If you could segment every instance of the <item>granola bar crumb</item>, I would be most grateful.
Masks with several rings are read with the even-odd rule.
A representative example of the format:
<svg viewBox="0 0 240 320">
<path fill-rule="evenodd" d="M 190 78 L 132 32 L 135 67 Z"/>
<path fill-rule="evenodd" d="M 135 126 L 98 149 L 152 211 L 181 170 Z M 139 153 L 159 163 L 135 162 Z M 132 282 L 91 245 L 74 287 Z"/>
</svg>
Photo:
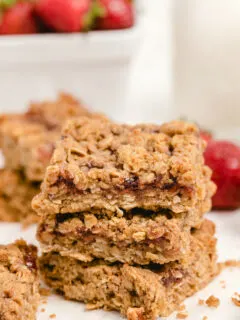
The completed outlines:
<svg viewBox="0 0 240 320">
<path fill-rule="evenodd" d="M 56 318 L 56 314 L 52 314 L 48 317 L 51 319 L 52 319 Z"/>
<path fill-rule="evenodd" d="M 201 306 L 205 304 L 205 301 L 203 299 L 199 299 L 198 301 L 198 305 L 202 305 Z"/>
<path fill-rule="evenodd" d="M 177 311 L 185 311 L 186 310 L 186 306 L 183 304 L 181 305 L 180 305 Z"/>
<path fill-rule="evenodd" d="M 238 307 L 240 307 L 240 300 L 234 297 L 232 297 L 232 302 Z"/>
<path fill-rule="evenodd" d="M 177 313 L 176 318 L 179 319 L 186 319 L 188 317 L 188 313 L 186 312 L 179 312 L 181 313 Z"/>
<path fill-rule="evenodd" d="M 219 265 L 220 271 L 221 271 L 227 268 L 232 267 L 240 267 L 240 261 L 238 260 L 227 260 L 227 261 L 219 263 Z"/>
<path fill-rule="evenodd" d="M 240 307 L 240 294 L 236 292 L 235 292 L 231 299 L 232 301 L 235 305 L 235 306 Z"/>
<path fill-rule="evenodd" d="M 39 291 L 41 296 L 47 297 L 50 296 L 51 292 L 51 290 L 46 288 L 40 288 Z"/>
<path fill-rule="evenodd" d="M 226 288 L 226 284 L 225 280 L 221 280 L 220 282 L 221 288 L 225 288 L 224 289 Z"/>
<path fill-rule="evenodd" d="M 39 311 L 41 312 L 45 312 L 45 309 L 43 308 Z"/>
<path fill-rule="evenodd" d="M 209 308 L 210 307 L 217 308 L 220 304 L 220 300 L 216 297 L 212 295 L 206 300 L 206 303 Z"/>
<path fill-rule="evenodd" d="M 202 320 L 208 320 L 208 317 L 206 316 L 204 316 Z"/>
</svg>

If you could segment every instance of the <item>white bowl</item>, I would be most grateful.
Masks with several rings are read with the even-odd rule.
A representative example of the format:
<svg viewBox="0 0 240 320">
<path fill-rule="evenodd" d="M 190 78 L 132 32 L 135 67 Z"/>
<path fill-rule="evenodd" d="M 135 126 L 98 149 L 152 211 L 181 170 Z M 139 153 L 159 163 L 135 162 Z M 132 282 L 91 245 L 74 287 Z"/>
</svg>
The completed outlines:
<svg viewBox="0 0 240 320">
<path fill-rule="evenodd" d="M 120 119 L 124 111 L 131 62 L 133 61 L 142 38 L 142 18 L 138 17 L 135 27 L 129 29 L 112 31 L 92 31 L 86 34 L 47 34 L 20 36 L 8 36 L 0 37 L 0 112 L 22 111 L 30 101 L 49 98 L 54 98 L 59 91 L 67 91 L 82 99 L 94 109 L 104 112 L 115 119 Z"/>
</svg>

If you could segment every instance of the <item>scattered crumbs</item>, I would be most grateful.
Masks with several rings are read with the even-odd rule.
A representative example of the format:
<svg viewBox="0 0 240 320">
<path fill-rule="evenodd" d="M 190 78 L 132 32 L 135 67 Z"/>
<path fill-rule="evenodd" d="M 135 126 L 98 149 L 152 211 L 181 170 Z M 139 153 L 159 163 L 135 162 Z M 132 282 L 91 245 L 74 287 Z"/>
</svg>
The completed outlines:
<svg viewBox="0 0 240 320">
<path fill-rule="evenodd" d="M 42 299 L 42 304 L 47 304 L 48 302 L 45 298 L 43 301 Z"/>
<path fill-rule="evenodd" d="M 202 320 L 208 320 L 208 317 L 206 316 L 204 316 Z"/>
<path fill-rule="evenodd" d="M 50 296 L 51 292 L 51 290 L 46 288 L 40 288 L 39 291 L 40 295 L 46 297 Z"/>
<path fill-rule="evenodd" d="M 56 318 L 56 314 L 52 314 L 49 316 L 51 319 Z"/>
<path fill-rule="evenodd" d="M 232 302 L 238 307 L 240 307 L 240 300 L 238 298 L 232 297 Z"/>
<path fill-rule="evenodd" d="M 200 306 L 204 305 L 205 301 L 203 299 L 199 299 L 198 301 L 198 305 L 202 305 Z"/>
<path fill-rule="evenodd" d="M 221 288 L 226 288 L 226 284 L 225 280 L 221 280 L 220 282 Z"/>
<path fill-rule="evenodd" d="M 216 297 L 212 295 L 206 300 L 206 303 L 208 306 L 209 307 L 217 308 L 220 304 L 220 300 Z"/>
<path fill-rule="evenodd" d="M 43 308 L 39 311 L 41 312 L 45 312 L 45 309 Z"/>
<path fill-rule="evenodd" d="M 179 312 L 181 313 L 177 313 L 176 318 L 179 319 L 186 319 L 188 317 L 188 313 L 186 312 Z"/>
<path fill-rule="evenodd" d="M 228 260 L 224 262 L 218 264 L 220 268 L 220 271 L 226 269 L 224 268 L 235 267 L 240 267 L 240 261 L 236 260 Z"/>
<path fill-rule="evenodd" d="M 183 304 L 179 306 L 178 311 L 182 311 L 186 310 L 186 306 Z"/>
<path fill-rule="evenodd" d="M 231 299 L 234 304 L 238 307 L 240 307 L 240 294 L 236 292 L 235 292 Z"/>
</svg>

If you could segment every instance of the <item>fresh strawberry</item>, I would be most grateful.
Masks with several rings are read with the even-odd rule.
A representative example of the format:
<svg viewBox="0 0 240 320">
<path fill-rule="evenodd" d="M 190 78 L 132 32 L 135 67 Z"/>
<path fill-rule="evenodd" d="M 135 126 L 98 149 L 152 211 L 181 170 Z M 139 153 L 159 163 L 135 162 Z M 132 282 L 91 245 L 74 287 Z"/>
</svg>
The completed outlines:
<svg viewBox="0 0 240 320">
<path fill-rule="evenodd" d="M 92 0 L 38 0 L 36 4 L 36 11 L 40 18 L 50 27 L 59 32 L 76 32 L 86 30 L 88 29 L 91 22 L 91 18 Z"/>
<path fill-rule="evenodd" d="M 219 209 L 232 209 L 240 207 L 240 147 L 232 143 L 225 141 L 217 141 L 211 140 L 208 144 L 207 148 L 205 152 L 205 161 L 208 166 L 213 170 L 213 174 L 212 179 L 216 184 L 218 189 L 213 199 L 213 207 Z"/>
<path fill-rule="evenodd" d="M 134 24 L 134 9 L 133 2 L 130 0 L 97 0 L 97 2 L 100 8 L 102 8 L 102 13 L 97 25 L 99 29 L 105 29 L 103 30 L 112 29 L 120 29 L 129 28 L 133 26 Z"/>
<path fill-rule="evenodd" d="M 0 35 L 21 34 L 32 34 L 37 32 L 37 26 L 33 16 L 34 7 L 32 3 L 28 2 L 20 2 L 15 4 L 14 4 L 8 8 L 4 5 L 4 9 L 1 14 L 2 14 L 0 18 Z"/>
</svg>

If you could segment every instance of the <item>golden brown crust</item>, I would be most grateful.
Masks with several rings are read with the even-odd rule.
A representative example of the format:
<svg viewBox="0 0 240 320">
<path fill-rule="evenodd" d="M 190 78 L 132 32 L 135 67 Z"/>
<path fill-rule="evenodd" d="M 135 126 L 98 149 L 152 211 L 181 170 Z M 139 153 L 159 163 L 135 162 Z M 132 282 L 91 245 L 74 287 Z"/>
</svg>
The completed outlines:
<svg viewBox="0 0 240 320">
<path fill-rule="evenodd" d="M 148 210 L 156 210 L 160 208 L 167 208 L 177 213 L 186 211 L 195 206 L 198 201 L 204 201 L 208 196 L 209 200 L 216 189 L 210 181 L 211 172 L 204 165 L 203 155 L 204 145 L 199 135 L 198 129 L 193 125 L 181 122 L 172 122 L 163 126 L 145 125 L 129 126 L 116 124 L 104 119 L 91 119 L 82 117 L 68 122 L 62 133 L 62 139 L 58 144 L 47 170 L 42 188 L 42 192 L 33 202 L 34 209 L 41 214 L 45 212 L 49 213 L 87 211 L 93 208 L 102 209 L 107 209 L 111 211 L 122 210 L 129 210 L 135 207 L 139 207 Z"/>
</svg>

